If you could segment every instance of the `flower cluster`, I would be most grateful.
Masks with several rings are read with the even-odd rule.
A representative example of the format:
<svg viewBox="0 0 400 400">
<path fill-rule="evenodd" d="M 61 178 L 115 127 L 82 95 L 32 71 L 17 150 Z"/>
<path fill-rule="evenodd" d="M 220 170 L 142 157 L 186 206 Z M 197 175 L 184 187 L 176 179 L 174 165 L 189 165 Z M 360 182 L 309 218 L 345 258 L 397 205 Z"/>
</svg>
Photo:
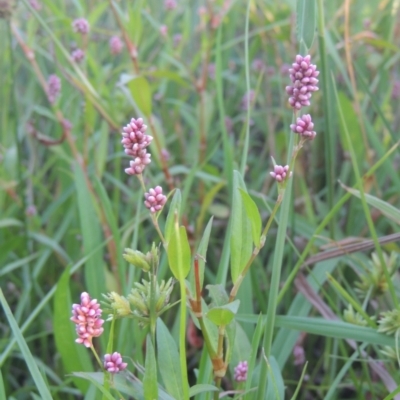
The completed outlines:
<svg viewBox="0 0 400 400">
<path fill-rule="evenodd" d="M 76 332 L 79 337 L 76 341 L 78 343 L 83 344 L 87 347 L 92 347 L 92 338 L 100 336 L 103 332 L 102 326 L 104 322 L 101 318 L 102 311 L 99 304 L 96 299 L 91 299 L 88 293 L 84 292 L 81 295 L 81 304 L 73 304 L 72 311 L 73 316 L 70 318 L 76 325 Z"/>
<path fill-rule="evenodd" d="M 176 0 L 165 0 L 164 2 L 164 6 L 166 10 L 173 10 L 177 7 L 177 3 Z"/>
<path fill-rule="evenodd" d="M 234 372 L 234 377 L 235 381 L 239 382 L 243 382 L 247 380 L 248 365 L 247 361 L 242 361 L 235 367 Z"/>
<path fill-rule="evenodd" d="M 150 212 L 154 213 L 161 210 L 166 202 L 167 200 L 166 196 L 162 194 L 162 189 L 159 185 L 154 188 L 155 189 L 151 188 L 148 190 L 150 191 L 145 193 L 145 201 L 144 203 L 146 207 L 150 210 Z"/>
<path fill-rule="evenodd" d="M 121 53 L 123 47 L 123 43 L 120 38 L 119 36 L 112 36 L 109 41 L 109 44 L 111 52 L 114 55 Z"/>
<path fill-rule="evenodd" d="M 83 35 L 86 34 L 88 34 L 90 29 L 90 26 L 88 22 L 85 18 L 77 18 L 79 19 L 75 19 L 72 23 L 73 30 L 77 33 L 79 33 Z"/>
<path fill-rule="evenodd" d="M 147 127 L 143 122 L 142 118 L 136 119 L 132 118 L 129 124 L 123 128 L 122 137 L 123 137 L 121 142 L 125 149 L 125 153 L 133 157 L 133 159 L 130 163 L 130 167 L 124 170 L 129 175 L 141 175 L 146 165 L 151 162 L 150 155 L 146 149 L 152 141 L 153 137 L 145 134 Z"/>
<path fill-rule="evenodd" d="M 284 181 L 287 178 L 285 177 L 289 177 L 293 174 L 292 173 L 291 171 L 289 174 L 288 176 L 289 169 L 289 166 L 287 165 L 283 166 L 277 165 L 274 166 L 274 171 L 272 172 L 270 172 L 270 174 L 276 181 L 280 183 Z"/>
<path fill-rule="evenodd" d="M 48 77 L 47 84 L 47 96 L 50 103 L 53 104 L 55 103 L 61 91 L 61 81 L 60 79 L 57 75 L 53 74 Z"/>
<path fill-rule="evenodd" d="M 114 354 L 105 354 L 104 359 L 104 368 L 109 372 L 113 374 L 117 373 L 127 368 L 127 363 L 124 363 L 122 360 L 121 354 L 117 352 L 112 353 Z"/>
<path fill-rule="evenodd" d="M 71 53 L 71 57 L 74 62 L 79 63 L 85 58 L 85 54 L 84 51 L 78 48 Z"/>
<path fill-rule="evenodd" d="M 291 130 L 295 133 L 297 133 L 301 136 L 312 140 L 316 136 L 316 132 L 314 130 L 313 132 L 314 125 L 311 117 L 309 114 L 305 114 L 297 119 L 296 124 L 291 124 L 290 126 Z"/>
<path fill-rule="evenodd" d="M 292 64 L 292 68 L 289 69 L 290 78 L 292 82 L 292 85 L 286 87 L 286 92 L 290 95 L 289 102 L 292 107 L 299 110 L 304 106 L 309 106 L 311 97 L 313 92 L 318 90 L 318 81 L 317 76 L 320 74 L 315 65 L 311 64 L 311 59 L 310 55 L 303 57 L 300 55 L 296 55 L 296 62 Z"/>
</svg>

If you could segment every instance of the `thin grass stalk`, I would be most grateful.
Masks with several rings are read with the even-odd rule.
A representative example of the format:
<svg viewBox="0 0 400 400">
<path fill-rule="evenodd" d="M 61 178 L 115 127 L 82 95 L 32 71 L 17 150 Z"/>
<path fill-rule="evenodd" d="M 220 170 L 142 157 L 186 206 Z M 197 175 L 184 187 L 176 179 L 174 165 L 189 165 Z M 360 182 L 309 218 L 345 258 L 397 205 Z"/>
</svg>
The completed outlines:
<svg viewBox="0 0 400 400">
<path fill-rule="evenodd" d="M 323 0 L 318 0 L 318 43 L 320 58 L 321 71 L 320 78 L 320 83 L 323 94 L 322 99 L 325 128 L 325 135 L 324 145 L 326 164 L 326 179 L 328 191 L 328 208 L 332 209 L 334 205 L 334 194 L 335 172 L 335 151 L 336 147 L 334 130 L 333 127 L 332 104 L 330 104 L 329 87 L 329 76 L 330 76 L 327 57 L 325 39 L 325 26 L 324 7 Z M 334 215 L 329 224 L 330 239 L 334 239 L 334 234 L 336 223 L 336 219 Z"/>
<path fill-rule="evenodd" d="M 240 166 L 240 173 L 244 178 L 247 161 L 249 146 L 250 124 L 251 107 L 250 106 L 250 84 L 249 61 L 249 51 L 248 47 L 249 37 L 249 22 L 250 4 L 250 0 L 247 3 L 246 15 L 245 20 L 245 36 L 244 40 L 245 58 L 245 68 L 246 90 L 247 96 L 246 100 L 247 102 L 246 106 L 247 110 L 246 121 L 246 130 L 244 140 L 243 149 L 243 153 Z"/>
<path fill-rule="evenodd" d="M 285 190 L 279 217 L 279 222 L 277 235 L 275 245 L 274 255 L 272 267 L 272 273 L 268 299 L 267 318 L 263 344 L 265 357 L 268 359 L 271 353 L 272 341 L 275 323 L 276 311 L 278 303 L 278 297 L 283 258 L 284 248 L 286 240 L 286 233 L 291 202 L 291 196 L 292 180 L 290 177 Z M 262 362 L 261 365 L 259 386 L 257 393 L 257 399 L 264 399 L 266 387 L 267 379 L 268 366 L 266 362 Z M 294 135 L 290 135 L 290 139 L 288 151 L 288 164 L 290 164 L 290 158 L 292 157 L 294 145 Z"/>
</svg>

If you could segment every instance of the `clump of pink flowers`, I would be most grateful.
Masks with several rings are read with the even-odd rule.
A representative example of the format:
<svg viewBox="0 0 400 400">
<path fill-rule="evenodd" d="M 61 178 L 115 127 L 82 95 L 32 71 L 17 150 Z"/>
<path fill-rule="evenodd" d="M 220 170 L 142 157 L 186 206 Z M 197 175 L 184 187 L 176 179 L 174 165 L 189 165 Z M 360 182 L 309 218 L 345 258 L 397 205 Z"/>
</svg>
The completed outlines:
<svg viewBox="0 0 400 400">
<path fill-rule="evenodd" d="M 135 158 L 130 163 L 130 167 L 124 170 L 129 175 L 138 175 L 142 173 L 146 165 L 151 162 L 150 155 L 146 149 L 153 139 L 151 136 L 145 134 L 147 127 L 144 123 L 142 118 L 136 119 L 132 118 L 129 124 L 123 128 L 122 137 L 123 137 L 121 142 L 125 149 L 125 153 Z"/>
<path fill-rule="evenodd" d="M 248 365 L 247 361 L 242 361 L 235 367 L 234 372 L 234 377 L 235 381 L 239 382 L 243 382 L 247 380 Z"/>
<path fill-rule="evenodd" d="M 165 0 L 164 2 L 164 6 L 166 10 L 173 10 L 177 7 L 177 3 L 176 0 Z"/>
<path fill-rule="evenodd" d="M 92 337 L 99 337 L 103 332 L 103 326 L 104 321 L 101 317 L 102 311 L 99 304 L 96 299 L 91 299 L 87 292 L 83 292 L 81 295 L 81 304 L 73 304 L 72 311 L 73 316 L 70 318 L 76 325 L 76 332 L 78 336 L 76 343 L 82 344 L 88 348 L 92 346 Z"/>
<path fill-rule="evenodd" d="M 74 50 L 71 54 L 71 58 L 77 63 L 78 63 L 82 62 L 85 57 L 85 54 L 83 50 L 78 48 L 79 49 Z"/>
<path fill-rule="evenodd" d="M 296 119 L 296 123 L 290 125 L 291 130 L 295 133 L 297 133 L 301 136 L 310 139 L 314 139 L 317 133 L 313 130 L 314 126 L 310 114 L 306 114 Z"/>
<path fill-rule="evenodd" d="M 150 212 L 154 213 L 161 210 L 166 202 L 167 200 L 166 196 L 161 192 L 163 191 L 160 186 L 156 186 L 154 189 L 150 188 L 148 192 L 145 193 L 145 201 L 144 203 L 146 207 L 150 210 Z"/>
<path fill-rule="evenodd" d="M 47 95 L 48 99 L 51 104 L 54 104 L 59 96 L 61 91 L 61 81 L 60 79 L 57 75 L 53 74 L 48 77 L 47 84 Z"/>
<path fill-rule="evenodd" d="M 126 369 L 127 365 L 127 363 L 123 362 L 122 358 L 120 353 L 116 352 L 112 353 L 114 354 L 106 354 L 104 357 L 104 368 L 109 372 L 113 374 L 117 373 Z"/>
<path fill-rule="evenodd" d="M 284 181 L 284 180 L 292 175 L 291 171 L 289 174 L 289 166 L 287 165 L 283 166 L 279 165 L 275 165 L 274 167 L 274 171 L 272 172 L 270 172 L 270 174 L 276 181 L 280 183 Z"/>
<path fill-rule="evenodd" d="M 72 26 L 74 31 L 83 35 L 88 34 L 90 29 L 90 26 L 88 22 L 85 18 L 77 18 L 79 19 L 75 19 L 72 23 Z"/>
<path fill-rule="evenodd" d="M 295 109 L 299 110 L 304 106 L 309 106 L 311 97 L 313 92 L 318 90 L 318 78 L 319 72 L 314 64 L 311 64 L 311 59 L 310 55 L 303 57 L 297 54 L 295 63 L 292 64 L 292 68 L 289 69 L 290 78 L 292 82 L 292 85 L 286 87 L 286 92 L 290 95 L 289 104 Z"/>
<path fill-rule="evenodd" d="M 119 36 L 112 36 L 109 41 L 109 44 L 111 52 L 114 55 L 121 53 L 121 52 L 123 48 L 123 43 L 120 38 Z"/>
</svg>

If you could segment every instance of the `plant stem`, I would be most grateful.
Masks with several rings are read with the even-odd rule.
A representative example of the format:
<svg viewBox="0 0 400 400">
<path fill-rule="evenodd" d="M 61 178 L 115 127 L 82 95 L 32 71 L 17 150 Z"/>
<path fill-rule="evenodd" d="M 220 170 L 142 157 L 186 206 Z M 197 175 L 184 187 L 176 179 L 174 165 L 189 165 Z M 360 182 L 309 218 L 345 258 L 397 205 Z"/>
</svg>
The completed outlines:
<svg viewBox="0 0 400 400">
<path fill-rule="evenodd" d="M 186 351 L 186 315 L 187 311 L 186 300 L 186 295 L 185 280 L 180 278 L 181 306 L 180 323 L 180 333 L 179 337 L 180 347 L 180 359 L 181 371 L 183 390 L 183 394 L 185 399 L 189 399 L 189 391 L 187 370 Z"/>
</svg>

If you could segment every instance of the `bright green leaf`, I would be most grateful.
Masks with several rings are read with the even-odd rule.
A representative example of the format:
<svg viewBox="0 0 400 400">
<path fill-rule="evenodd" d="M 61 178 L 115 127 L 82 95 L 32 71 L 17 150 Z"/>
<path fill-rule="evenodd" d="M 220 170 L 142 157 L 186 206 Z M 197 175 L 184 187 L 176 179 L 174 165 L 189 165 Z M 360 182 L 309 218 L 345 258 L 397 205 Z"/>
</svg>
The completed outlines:
<svg viewBox="0 0 400 400">
<path fill-rule="evenodd" d="M 180 214 L 181 203 L 182 201 L 181 192 L 178 188 L 174 194 L 174 195 L 170 204 L 169 210 L 166 221 L 164 234 L 167 245 L 167 247 L 169 242 L 172 234 L 174 230 L 175 216 L 175 211 L 177 211 L 179 216 Z"/>
<path fill-rule="evenodd" d="M 215 307 L 209 310 L 206 316 L 208 319 L 218 326 L 224 325 L 228 325 L 232 321 L 236 314 L 238 310 L 240 302 L 238 299 L 232 302 L 221 306 Z"/>
<path fill-rule="evenodd" d="M 247 216 L 251 224 L 253 241 L 255 246 L 258 247 L 260 246 L 260 241 L 262 225 L 261 217 L 257 206 L 253 200 L 247 192 L 242 189 L 239 189 L 245 208 Z"/>
<path fill-rule="evenodd" d="M 230 238 L 231 256 L 231 275 L 233 283 L 235 283 L 244 268 L 250 257 L 252 252 L 252 229 L 250 221 L 247 216 L 246 210 L 239 189 L 241 189 L 246 192 L 246 188 L 243 179 L 238 171 L 234 171 L 233 192 L 233 196 L 231 218 L 231 234 Z"/>
</svg>

